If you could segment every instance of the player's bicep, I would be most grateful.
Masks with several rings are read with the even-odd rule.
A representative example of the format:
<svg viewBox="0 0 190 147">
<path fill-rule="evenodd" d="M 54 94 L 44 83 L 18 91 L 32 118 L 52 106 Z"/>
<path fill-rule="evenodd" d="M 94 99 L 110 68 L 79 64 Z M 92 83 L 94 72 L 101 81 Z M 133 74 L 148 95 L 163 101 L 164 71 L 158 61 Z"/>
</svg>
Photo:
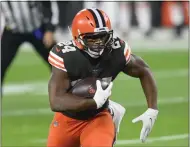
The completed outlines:
<svg viewBox="0 0 190 147">
<path fill-rule="evenodd" d="M 70 80 L 69 80 L 67 72 L 64 71 L 55 67 L 52 67 L 52 72 L 48 85 L 48 90 L 50 99 L 52 99 L 56 97 L 57 96 L 61 96 L 67 91 L 70 86 Z"/>
<path fill-rule="evenodd" d="M 125 66 L 123 70 L 123 72 L 130 76 L 135 77 L 139 77 L 143 75 L 145 71 L 149 68 L 148 66 L 143 59 L 133 54 L 130 55 L 130 59 L 129 61 Z"/>
</svg>

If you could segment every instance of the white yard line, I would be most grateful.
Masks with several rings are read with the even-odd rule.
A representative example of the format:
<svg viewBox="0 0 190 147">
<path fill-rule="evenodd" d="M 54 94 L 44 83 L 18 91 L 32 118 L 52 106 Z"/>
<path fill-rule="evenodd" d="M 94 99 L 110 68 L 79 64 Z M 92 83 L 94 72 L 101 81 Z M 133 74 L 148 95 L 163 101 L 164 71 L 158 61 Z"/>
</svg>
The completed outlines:
<svg viewBox="0 0 190 147">
<path fill-rule="evenodd" d="M 160 141 L 168 141 L 175 140 L 184 139 L 188 138 L 188 134 L 181 134 L 177 135 L 165 136 L 156 137 L 148 138 L 146 142 L 149 143 Z M 133 144 L 139 144 L 142 142 L 138 139 L 133 139 L 131 140 L 119 140 L 117 141 L 117 145 L 121 145 L 120 146 L 122 145 Z"/>
<path fill-rule="evenodd" d="M 36 81 L 34 82 L 27 82 L 11 84 L 5 84 L 3 91 L 4 95 L 8 95 L 23 94 L 30 93 L 39 95 L 39 94 L 43 95 L 47 95 L 47 87 L 48 81 Z M 167 70 L 155 71 L 154 74 L 156 78 L 157 79 L 167 79 L 177 77 L 188 77 L 188 69 L 181 69 L 177 70 Z M 123 74 L 122 75 L 118 75 L 120 76 L 116 79 L 119 80 L 132 80 L 135 78 L 132 78 Z"/>
<path fill-rule="evenodd" d="M 189 134 L 180 134 L 176 135 L 165 136 L 155 137 L 151 137 L 147 139 L 146 143 L 160 142 L 167 141 L 177 140 L 184 139 L 188 138 Z M 132 139 L 130 140 L 118 140 L 116 145 L 121 146 L 127 145 L 130 144 L 141 144 L 141 141 L 138 139 Z M 35 140 L 32 140 L 32 142 L 39 143 L 45 143 L 47 139 L 39 139 Z"/>
<path fill-rule="evenodd" d="M 158 104 L 161 105 L 173 104 L 180 103 L 188 102 L 188 97 L 171 97 L 173 98 L 169 97 L 171 98 L 162 98 L 158 99 Z M 127 108 L 132 107 L 146 106 L 147 105 L 145 101 L 141 101 L 131 102 L 127 103 L 127 99 L 125 102 L 118 102 Z"/>
<path fill-rule="evenodd" d="M 38 94 L 47 95 L 48 91 L 48 82 L 42 81 L 37 81 L 35 82 L 23 83 L 7 84 L 3 87 L 3 94 L 6 95 L 13 95 L 17 94 L 18 95 L 22 94 L 26 94 L 30 93 L 36 95 L 34 94 L 40 95 Z"/>
<path fill-rule="evenodd" d="M 30 109 L 14 110 L 2 111 L 2 116 L 23 116 L 36 115 L 34 116 L 39 115 L 51 115 L 54 113 L 49 109 L 51 108 L 33 108 L 35 109 Z M 158 100 L 158 104 L 161 105 L 175 104 L 182 103 L 186 103 L 188 102 L 188 98 L 182 97 L 173 97 L 171 98 L 162 98 Z M 147 104 L 143 101 L 139 102 L 133 102 L 127 103 L 127 100 L 124 104 L 124 102 L 120 103 L 121 104 L 127 108 L 133 107 L 137 107 L 144 106 Z"/>
</svg>

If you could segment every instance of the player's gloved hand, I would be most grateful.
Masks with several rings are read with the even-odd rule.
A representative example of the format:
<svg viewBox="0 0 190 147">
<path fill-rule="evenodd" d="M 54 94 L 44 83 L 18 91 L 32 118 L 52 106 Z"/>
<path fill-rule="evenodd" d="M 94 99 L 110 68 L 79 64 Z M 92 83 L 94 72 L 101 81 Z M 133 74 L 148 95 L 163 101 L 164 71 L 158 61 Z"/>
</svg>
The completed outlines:
<svg viewBox="0 0 190 147">
<path fill-rule="evenodd" d="M 96 92 L 93 98 L 96 103 L 97 107 L 97 109 L 101 108 L 105 102 L 106 102 L 108 98 L 111 94 L 111 90 L 113 85 L 113 83 L 111 82 L 108 87 L 104 90 L 102 88 L 101 83 L 98 79 L 96 82 L 96 88 L 97 86 Z"/>
<path fill-rule="evenodd" d="M 146 142 L 145 141 L 147 137 L 151 131 L 157 117 L 159 111 L 154 109 L 148 108 L 147 111 L 138 117 L 132 120 L 133 123 L 135 123 L 139 121 L 142 121 L 143 122 L 143 126 L 140 134 L 140 139 L 142 142 Z"/>
<path fill-rule="evenodd" d="M 113 121 L 115 126 L 115 136 L 114 145 L 115 145 L 117 141 L 117 137 L 119 133 L 120 126 L 122 119 L 123 118 L 126 111 L 126 110 L 123 106 L 118 103 L 115 102 L 111 100 L 109 100 L 109 104 L 108 107 L 109 111 L 112 116 Z"/>
</svg>

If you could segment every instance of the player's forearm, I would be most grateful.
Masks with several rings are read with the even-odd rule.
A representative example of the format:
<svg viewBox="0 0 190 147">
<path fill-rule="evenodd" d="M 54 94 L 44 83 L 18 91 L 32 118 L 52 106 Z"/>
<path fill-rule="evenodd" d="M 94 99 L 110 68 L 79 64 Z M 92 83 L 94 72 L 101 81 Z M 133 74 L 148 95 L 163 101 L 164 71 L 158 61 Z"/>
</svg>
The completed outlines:
<svg viewBox="0 0 190 147">
<path fill-rule="evenodd" d="M 143 72 L 142 76 L 139 77 L 141 82 L 142 87 L 147 100 L 148 107 L 150 108 L 157 109 L 157 89 L 156 82 L 152 74 L 152 73 L 149 68 L 147 68 L 144 70 L 144 74 Z"/>
<path fill-rule="evenodd" d="M 157 109 L 157 90 L 156 83 L 152 74 L 149 68 L 148 64 L 145 63 L 145 61 L 143 61 L 143 59 L 133 54 L 132 54 L 129 62 L 124 69 L 124 72 L 129 75 L 133 77 L 139 78 L 141 82 L 142 87 L 145 95 L 147 99 L 147 103 L 149 108 Z"/>
<path fill-rule="evenodd" d="M 87 99 L 80 97 L 78 97 L 68 93 L 63 94 L 65 95 L 54 97 L 51 101 L 50 99 L 50 103 L 52 111 L 56 112 L 69 111 L 74 111 L 76 112 L 85 110 L 90 109 L 94 109 L 92 108 L 96 109 L 96 104 L 94 100 L 92 99 Z"/>
</svg>

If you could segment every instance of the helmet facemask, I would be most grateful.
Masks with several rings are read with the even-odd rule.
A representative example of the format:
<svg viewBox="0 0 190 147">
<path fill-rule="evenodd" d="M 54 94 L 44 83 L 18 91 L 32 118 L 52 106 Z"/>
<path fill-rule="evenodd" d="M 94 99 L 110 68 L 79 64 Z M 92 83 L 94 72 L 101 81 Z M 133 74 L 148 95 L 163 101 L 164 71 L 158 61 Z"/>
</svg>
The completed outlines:
<svg viewBox="0 0 190 147">
<path fill-rule="evenodd" d="M 78 38 L 80 42 L 84 45 L 85 49 L 84 51 L 88 53 L 91 57 L 96 58 L 100 57 L 104 51 L 105 48 L 110 45 L 113 37 L 113 32 L 112 30 L 107 32 L 107 31 L 91 33 L 80 34 Z"/>
</svg>

